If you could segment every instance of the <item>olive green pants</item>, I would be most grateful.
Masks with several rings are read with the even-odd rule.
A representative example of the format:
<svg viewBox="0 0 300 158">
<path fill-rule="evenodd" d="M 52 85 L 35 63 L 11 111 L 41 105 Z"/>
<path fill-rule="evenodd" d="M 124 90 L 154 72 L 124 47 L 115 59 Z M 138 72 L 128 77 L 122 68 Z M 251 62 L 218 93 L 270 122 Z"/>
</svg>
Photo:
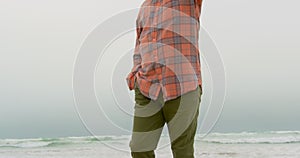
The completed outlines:
<svg viewBox="0 0 300 158">
<path fill-rule="evenodd" d="M 194 158 L 194 137 L 196 132 L 197 126 L 197 120 L 199 113 L 199 108 L 201 100 L 202 93 L 202 89 L 199 85 L 196 90 L 186 93 L 174 99 L 165 102 L 164 103 L 161 90 L 157 100 L 151 100 L 140 93 L 138 86 L 135 86 L 135 101 L 133 125 L 133 130 L 130 143 L 131 153 L 132 158 L 155 158 L 155 154 L 154 151 L 157 147 L 161 133 L 163 129 L 164 124 L 167 123 L 168 130 L 170 138 L 171 144 L 172 153 L 174 158 Z"/>
</svg>

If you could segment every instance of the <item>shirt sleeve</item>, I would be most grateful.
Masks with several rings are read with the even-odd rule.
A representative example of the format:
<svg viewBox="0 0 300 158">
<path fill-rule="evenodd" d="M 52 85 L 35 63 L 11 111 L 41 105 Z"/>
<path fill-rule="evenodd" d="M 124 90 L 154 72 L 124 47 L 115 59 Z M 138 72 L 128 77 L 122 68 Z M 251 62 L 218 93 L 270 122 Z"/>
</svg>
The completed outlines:
<svg viewBox="0 0 300 158">
<path fill-rule="evenodd" d="M 139 51 L 140 43 L 139 39 L 142 31 L 142 29 L 139 25 L 137 21 L 136 24 L 137 22 L 136 27 L 137 25 L 136 31 L 136 35 L 135 46 L 134 50 L 133 61 L 134 67 L 135 67 L 140 64 L 141 64 L 142 59 L 141 58 L 140 52 Z"/>
<path fill-rule="evenodd" d="M 139 50 L 140 48 L 139 49 L 140 45 L 140 40 L 139 40 L 142 30 L 142 26 L 141 28 L 138 22 L 138 20 L 136 20 L 136 36 L 135 45 L 133 57 L 133 66 L 131 70 L 132 73 L 136 73 L 139 69 L 140 67 L 141 69 L 141 64 L 142 60 L 141 55 Z"/>
<path fill-rule="evenodd" d="M 199 20 L 201 12 L 202 2 L 204 0 L 195 0 L 196 6 L 196 15 L 198 20 Z"/>
<path fill-rule="evenodd" d="M 131 71 L 126 78 L 127 83 L 130 90 L 133 90 L 135 85 L 135 76 L 137 72 L 138 72 L 141 67 L 141 64 L 142 60 L 141 55 L 139 50 L 140 45 L 140 41 L 139 39 L 142 31 L 142 27 L 140 27 L 138 20 L 137 18 L 136 23 L 136 36 L 134 52 L 133 57 L 133 66 L 131 70 Z"/>
<path fill-rule="evenodd" d="M 200 5 L 201 7 L 202 1 L 203 0 L 196 0 L 197 5 Z"/>
</svg>

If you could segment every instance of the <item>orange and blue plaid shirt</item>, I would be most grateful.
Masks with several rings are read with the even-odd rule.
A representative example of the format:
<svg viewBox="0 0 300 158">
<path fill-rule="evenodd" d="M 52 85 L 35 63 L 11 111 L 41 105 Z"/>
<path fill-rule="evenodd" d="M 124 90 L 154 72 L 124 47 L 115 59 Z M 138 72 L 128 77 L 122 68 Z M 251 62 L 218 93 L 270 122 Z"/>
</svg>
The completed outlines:
<svg viewBox="0 0 300 158">
<path fill-rule="evenodd" d="M 202 84 L 200 62 L 200 57 L 198 45 L 200 22 L 200 17 L 202 0 L 145 0 L 141 6 L 136 21 L 136 34 L 137 32 L 135 47 L 133 57 L 133 67 L 126 78 L 127 83 L 130 90 L 134 89 L 135 83 L 143 95 L 156 101 L 160 91 L 162 90 L 164 101 L 174 99 L 190 91 L 195 90 L 199 85 L 202 90 Z"/>
</svg>

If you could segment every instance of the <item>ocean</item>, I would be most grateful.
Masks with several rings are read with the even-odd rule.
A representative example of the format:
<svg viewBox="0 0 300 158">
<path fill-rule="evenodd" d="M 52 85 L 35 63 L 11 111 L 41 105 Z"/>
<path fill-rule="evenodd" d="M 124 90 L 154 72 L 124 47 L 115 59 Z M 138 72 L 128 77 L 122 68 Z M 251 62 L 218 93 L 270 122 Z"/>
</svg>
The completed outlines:
<svg viewBox="0 0 300 158">
<path fill-rule="evenodd" d="M 198 158 L 300 158 L 300 131 L 270 131 L 268 132 L 252 132 L 230 133 L 211 133 L 205 136 L 197 134 L 195 140 L 195 157 Z M 53 138 L 12 139 L 0 139 L 0 158 L 130 158 L 129 146 L 128 145 L 130 136 L 126 135 L 121 136 L 95 136 L 75 137 Z M 166 135 L 162 135 L 156 152 L 157 158 L 171 158 L 172 156 L 168 136 Z"/>
</svg>

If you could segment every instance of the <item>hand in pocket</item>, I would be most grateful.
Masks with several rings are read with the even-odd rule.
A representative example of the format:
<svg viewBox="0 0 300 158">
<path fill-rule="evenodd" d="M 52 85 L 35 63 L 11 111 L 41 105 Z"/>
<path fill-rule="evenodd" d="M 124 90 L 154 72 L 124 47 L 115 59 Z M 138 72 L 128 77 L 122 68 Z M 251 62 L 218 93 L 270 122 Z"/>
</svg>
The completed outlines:
<svg viewBox="0 0 300 158">
<path fill-rule="evenodd" d="M 136 104 L 140 105 L 144 106 L 142 105 L 147 105 L 151 100 L 150 98 L 146 97 L 140 92 L 139 87 L 135 84 L 136 85 L 134 89 L 135 93 L 135 100 Z"/>
</svg>

